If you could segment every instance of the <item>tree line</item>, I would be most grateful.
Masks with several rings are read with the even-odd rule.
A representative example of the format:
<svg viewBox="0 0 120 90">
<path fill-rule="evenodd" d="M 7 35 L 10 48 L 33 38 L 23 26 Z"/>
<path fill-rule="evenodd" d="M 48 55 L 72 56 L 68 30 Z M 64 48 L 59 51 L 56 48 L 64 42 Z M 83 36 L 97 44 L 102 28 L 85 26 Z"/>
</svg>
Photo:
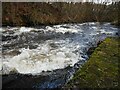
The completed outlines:
<svg viewBox="0 0 120 90">
<path fill-rule="evenodd" d="M 65 2 L 54 2 L 50 3 L 40 2 L 3 2 L 2 5 L 2 25 L 5 26 L 30 26 L 47 25 L 55 24 L 68 23 L 75 23 L 92 22 L 110 22 L 113 24 L 120 25 L 120 13 L 119 8 L 120 4 L 119 2 L 115 2 L 109 5 L 103 4 L 98 4 L 91 2 L 83 2 L 85 3 L 79 2 L 75 3 L 73 2 L 69 3 Z"/>
</svg>

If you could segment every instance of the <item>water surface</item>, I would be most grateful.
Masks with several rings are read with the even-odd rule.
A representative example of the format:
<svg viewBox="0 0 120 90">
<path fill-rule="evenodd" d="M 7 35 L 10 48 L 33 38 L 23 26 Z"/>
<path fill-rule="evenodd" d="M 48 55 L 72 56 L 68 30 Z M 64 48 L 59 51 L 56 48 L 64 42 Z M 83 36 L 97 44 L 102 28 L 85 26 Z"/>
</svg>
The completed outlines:
<svg viewBox="0 0 120 90">
<path fill-rule="evenodd" d="M 91 47 L 95 47 L 99 41 L 103 41 L 106 37 L 111 37 L 118 36 L 119 34 L 119 28 L 117 28 L 113 26 L 108 23 L 100 24 L 92 22 L 88 22 L 90 23 L 76 24 L 67 24 L 59 25 L 47 26 L 38 28 L 22 27 L 5 27 L 0 29 L 0 32 L 2 32 L 2 44 L 1 42 L 2 50 L 2 55 L 0 55 L 0 59 L 2 63 L 0 63 L 0 71 L 1 69 L 3 75 L 8 73 L 8 75 L 12 72 L 17 73 L 36 76 L 37 75 L 41 75 L 43 72 L 50 71 L 48 75 L 46 74 L 48 81 L 46 79 L 42 80 L 42 84 L 37 82 L 39 84 L 34 86 L 32 87 L 52 87 L 50 88 L 57 86 L 66 82 L 65 80 L 66 76 L 62 80 L 61 76 L 69 74 L 70 77 L 73 73 L 70 74 L 71 70 L 74 72 L 73 68 L 74 68 L 76 64 L 81 64 L 77 66 L 79 66 L 85 63 L 89 57 L 88 58 L 87 52 Z M 65 69 L 63 68 L 68 68 L 66 67 L 74 67 L 71 69 Z M 54 82 L 49 82 L 49 81 L 53 81 Z M 62 73 L 64 74 L 59 74 Z M 52 76 L 51 78 L 49 77 Z"/>
</svg>

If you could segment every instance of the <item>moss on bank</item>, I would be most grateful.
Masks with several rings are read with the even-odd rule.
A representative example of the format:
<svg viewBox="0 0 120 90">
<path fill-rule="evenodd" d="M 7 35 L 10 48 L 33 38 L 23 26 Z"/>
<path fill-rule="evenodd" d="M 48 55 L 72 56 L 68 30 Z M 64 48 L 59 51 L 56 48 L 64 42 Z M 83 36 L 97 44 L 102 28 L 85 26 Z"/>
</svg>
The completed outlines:
<svg viewBox="0 0 120 90">
<path fill-rule="evenodd" d="M 120 46 L 118 42 L 120 42 L 120 38 L 106 38 L 105 41 L 98 46 L 93 53 L 87 63 L 84 64 L 82 68 L 80 68 L 70 81 L 65 85 L 65 88 L 120 88 L 120 86 L 118 84 L 120 80 L 119 79 L 119 74 L 118 76 L 119 72 L 118 74 L 119 69 L 118 64 L 119 64 L 118 60 L 120 57 L 119 48 Z"/>
</svg>

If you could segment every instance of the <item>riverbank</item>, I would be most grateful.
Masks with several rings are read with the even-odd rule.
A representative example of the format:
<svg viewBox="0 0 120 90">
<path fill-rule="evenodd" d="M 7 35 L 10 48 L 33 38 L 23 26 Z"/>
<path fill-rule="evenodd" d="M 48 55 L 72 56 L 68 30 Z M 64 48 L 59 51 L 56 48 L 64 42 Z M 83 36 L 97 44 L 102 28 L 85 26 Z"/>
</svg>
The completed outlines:
<svg viewBox="0 0 120 90">
<path fill-rule="evenodd" d="M 75 73 L 73 77 L 64 87 L 65 88 L 120 88 L 118 84 L 120 80 L 119 81 L 119 77 L 118 73 L 119 69 L 118 64 L 119 64 L 118 59 L 120 58 L 119 47 L 120 38 L 107 38 L 107 40 L 106 38 L 104 42 L 99 45 L 100 46 L 96 48 L 94 52 L 91 56 L 89 60 L 83 65 L 83 67 L 78 70 L 77 73 Z"/>
<path fill-rule="evenodd" d="M 118 8 L 119 2 L 114 3 L 110 5 L 100 4 L 95 4 L 91 2 L 92 3 L 80 3 L 82 2 L 76 3 L 58 2 L 49 3 L 41 2 L 32 2 L 34 3 L 28 2 L 3 2 L 2 5 L 2 26 L 26 26 L 30 27 L 35 26 L 33 27 L 44 25 L 52 25 L 59 24 L 72 23 L 76 23 L 93 22 L 109 22 L 114 24 L 120 26 L 119 21 L 119 14 L 118 16 L 119 10 Z"/>
</svg>

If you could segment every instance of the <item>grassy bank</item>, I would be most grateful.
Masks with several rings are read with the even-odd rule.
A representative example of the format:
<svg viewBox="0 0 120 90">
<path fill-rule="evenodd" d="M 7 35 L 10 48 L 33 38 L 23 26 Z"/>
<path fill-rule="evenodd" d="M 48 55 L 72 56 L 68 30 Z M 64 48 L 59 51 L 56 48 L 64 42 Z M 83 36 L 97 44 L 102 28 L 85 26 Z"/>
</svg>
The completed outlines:
<svg viewBox="0 0 120 90">
<path fill-rule="evenodd" d="M 95 4 L 91 2 L 92 3 L 75 3 L 57 2 L 52 3 L 38 2 L 3 2 L 2 5 L 2 25 L 5 26 L 32 26 L 57 24 L 66 23 L 75 23 L 92 22 L 111 22 L 116 25 L 120 25 L 119 20 L 120 20 L 119 17 L 118 13 L 120 12 L 118 6 L 119 8 L 120 3 L 114 3 L 110 5 L 100 4 Z"/>
<path fill-rule="evenodd" d="M 120 47 L 119 42 L 120 42 L 120 38 L 106 38 L 108 39 L 104 39 L 106 40 L 98 46 L 93 53 L 88 61 L 88 62 L 85 63 L 82 68 L 80 68 L 70 81 L 65 85 L 65 88 L 120 88 L 120 86 L 118 84 L 120 80 L 119 80 L 120 78 L 118 74 L 119 69 L 118 64 L 119 64 L 118 59 L 120 58 L 120 54 L 119 52 L 120 48 L 118 47 Z"/>
</svg>

